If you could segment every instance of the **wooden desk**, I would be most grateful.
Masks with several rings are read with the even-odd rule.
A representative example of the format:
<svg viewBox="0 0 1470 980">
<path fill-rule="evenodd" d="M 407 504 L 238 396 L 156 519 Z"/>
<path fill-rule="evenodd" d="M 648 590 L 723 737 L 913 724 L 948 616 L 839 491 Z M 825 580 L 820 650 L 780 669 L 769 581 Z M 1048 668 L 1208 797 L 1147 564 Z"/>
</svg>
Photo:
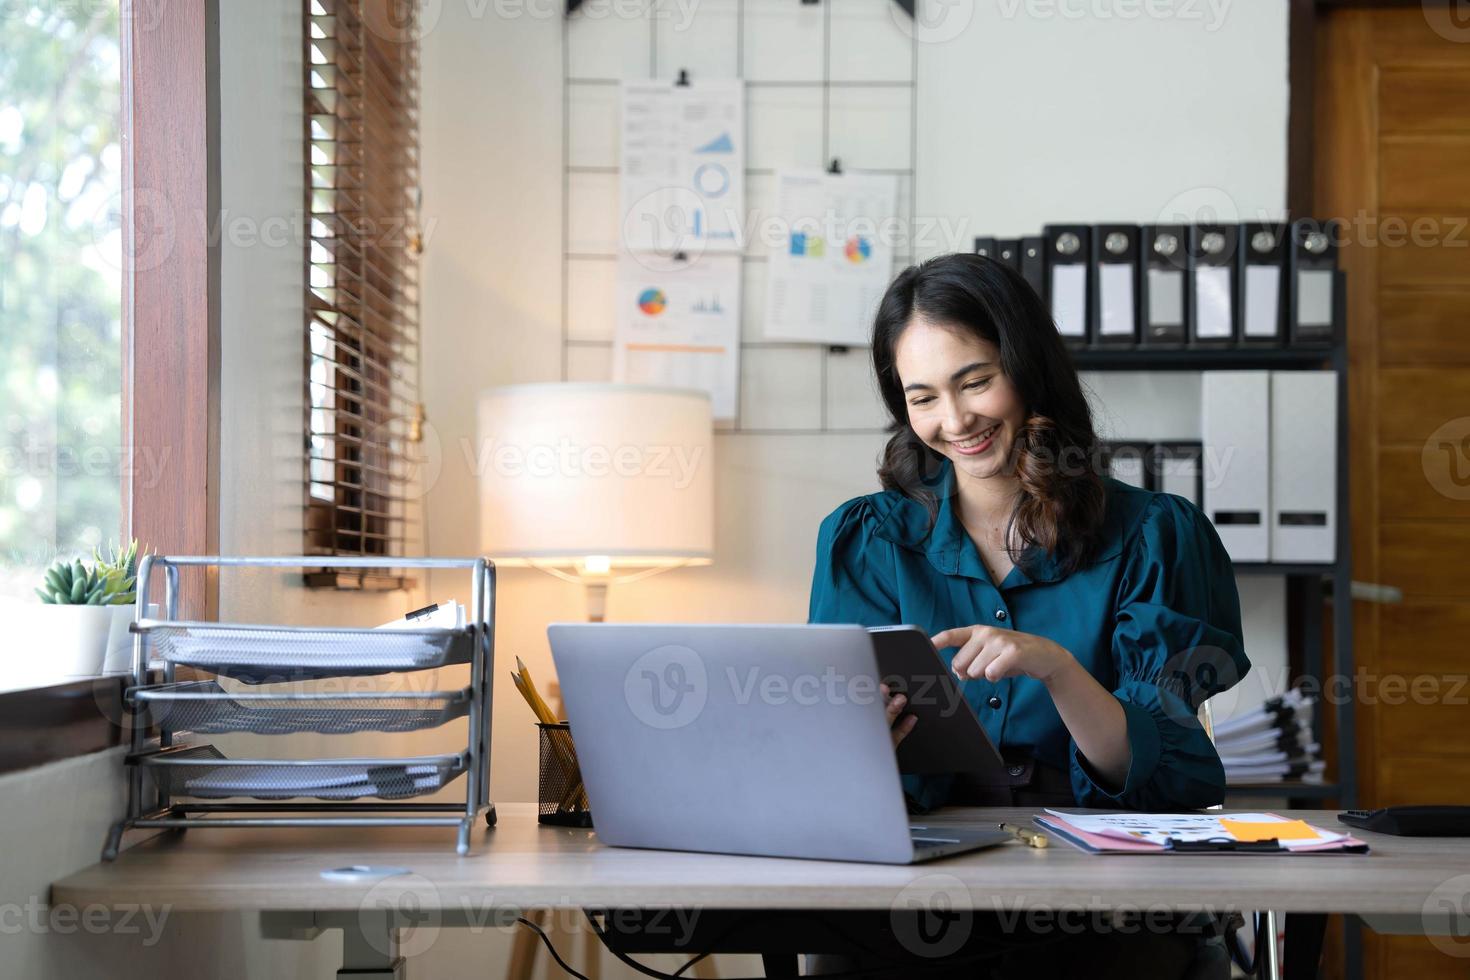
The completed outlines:
<svg viewBox="0 0 1470 980">
<path fill-rule="evenodd" d="M 886 909 L 933 900 L 989 913 L 1029 909 L 1244 910 L 1355 914 L 1382 931 L 1465 936 L 1467 922 L 1454 911 L 1470 908 L 1470 839 L 1400 838 L 1359 832 L 1374 850 L 1370 855 L 1300 856 L 1094 856 L 1056 840 L 1045 850 L 1014 844 L 909 867 L 607 848 L 589 831 L 538 826 L 531 805 L 500 804 L 498 827 L 482 832 L 470 856 L 456 857 L 452 835 L 433 829 L 271 830 L 201 829 L 149 839 L 124 852 L 115 863 L 95 865 L 54 883 L 51 901 L 79 906 L 168 905 L 175 911 L 257 911 L 272 936 L 363 924 L 380 910 L 382 931 L 391 938 L 398 907 L 435 913 L 443 926 L 486 920 L 489 913 L 542 907 L 831 910 Z M 1030 825 L 1031 808 L 954 809 L 929 819 L 929 823 L 995 823 L 1000 820 Z M 323 881 L 321 871 L 356 864 L 403 867 L 412 874 L 353 882 Z M 1331 811 L 1277 811 L 1330 827 L 1338 825 Z"/>
</svg>

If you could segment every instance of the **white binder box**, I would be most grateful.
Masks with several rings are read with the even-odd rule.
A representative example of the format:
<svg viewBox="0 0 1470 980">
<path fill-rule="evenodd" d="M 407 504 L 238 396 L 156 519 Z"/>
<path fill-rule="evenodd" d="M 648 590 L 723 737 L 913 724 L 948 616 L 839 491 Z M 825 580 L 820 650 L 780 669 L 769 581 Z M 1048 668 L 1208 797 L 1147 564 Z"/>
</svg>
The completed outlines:
<svg viewBox="0 0 1470 980">
<path fill-rule="evenodd" d="M 1333 562 L 1336 556 L 1336 533 L 1338 378 L 1334 371 L 1278 371 L 1271 374 L 1271 441 L 1270 550 L 1272 562 Z"/>
<path fill-rule="evenodd" d="M 1268 371 L 1202 371 L 1203 509 L 1215 527 L 1233 562 L 1265 562 L 1273 558 L 1270 549 L 1271 378 Z"/>
</svg>

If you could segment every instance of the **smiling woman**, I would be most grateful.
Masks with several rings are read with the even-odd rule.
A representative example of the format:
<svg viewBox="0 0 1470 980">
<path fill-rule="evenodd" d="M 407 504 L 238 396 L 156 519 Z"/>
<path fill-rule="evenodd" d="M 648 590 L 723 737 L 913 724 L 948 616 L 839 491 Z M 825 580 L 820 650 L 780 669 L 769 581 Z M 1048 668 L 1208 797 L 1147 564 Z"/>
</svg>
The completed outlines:
<svg viewBox="0 0 1470 980">
<path fill-rule="evenodd" d="M 1014 561 L 1027 562 L 1026 548 L 1055 553 L 1061 567 L 1069 571 L 1083 564 L 1095 548 L 1103 510 L 1103 487 L 1092 461 L 1098 448 L 1089 410 L 1068 354 L 1041 301 L 1023 279 L 1007 266 L 975 255 L 953 254 L 905 270 L 891 284 L 877 313 L 872 348 L 879 387 L 893 422 L 879 475 L 884 487 L 919 501 L 933 514 L 938 510 L 933 488 L 941 463 L 948 461 L 984 511 L 1008 517 L 1005 528 L 993 528 L 995 558 L 1004 569 Z M 982 525 L 985 514 L 962 512 L 966 524 Z M 1014 479 L 987 479 L 1013 469 Z"/>
</svg>

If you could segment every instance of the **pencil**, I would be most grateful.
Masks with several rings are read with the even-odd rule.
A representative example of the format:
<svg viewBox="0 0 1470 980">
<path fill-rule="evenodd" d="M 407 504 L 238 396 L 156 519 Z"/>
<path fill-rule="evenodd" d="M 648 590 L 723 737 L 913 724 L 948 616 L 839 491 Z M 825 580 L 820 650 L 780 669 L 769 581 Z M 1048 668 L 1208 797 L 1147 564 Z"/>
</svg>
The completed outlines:
<svg viewBox="0 0 1470 980">
<path fill-rule="evenodd" d="M 545 716 L 550 719 L 551 723 L 559 721 L 544 700 L 535 686 L 529 671 L 518 656 L 516 660 L 519 672 L 526 685 L 530 695 L 541 707 Z"/>
</svg>

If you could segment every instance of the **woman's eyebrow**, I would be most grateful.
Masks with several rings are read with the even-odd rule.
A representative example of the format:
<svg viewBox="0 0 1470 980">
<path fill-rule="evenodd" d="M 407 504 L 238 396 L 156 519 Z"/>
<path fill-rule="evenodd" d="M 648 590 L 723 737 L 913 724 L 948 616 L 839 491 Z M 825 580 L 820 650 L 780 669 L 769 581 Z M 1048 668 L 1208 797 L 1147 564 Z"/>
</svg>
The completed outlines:
<svg viewBox="0 0 1470 980">
<path fill-rule="evenodd" d="M 950 381 L 957 381 L 964 376 L 978 369 L 990 367 L 992 362 L 973 362 L 953 373 L 950 377 Z M 921 389 L 932 389 L 932 386 L 921 382 L 916 382 L 903 387 L 905 392 Z"/>
</svg>

